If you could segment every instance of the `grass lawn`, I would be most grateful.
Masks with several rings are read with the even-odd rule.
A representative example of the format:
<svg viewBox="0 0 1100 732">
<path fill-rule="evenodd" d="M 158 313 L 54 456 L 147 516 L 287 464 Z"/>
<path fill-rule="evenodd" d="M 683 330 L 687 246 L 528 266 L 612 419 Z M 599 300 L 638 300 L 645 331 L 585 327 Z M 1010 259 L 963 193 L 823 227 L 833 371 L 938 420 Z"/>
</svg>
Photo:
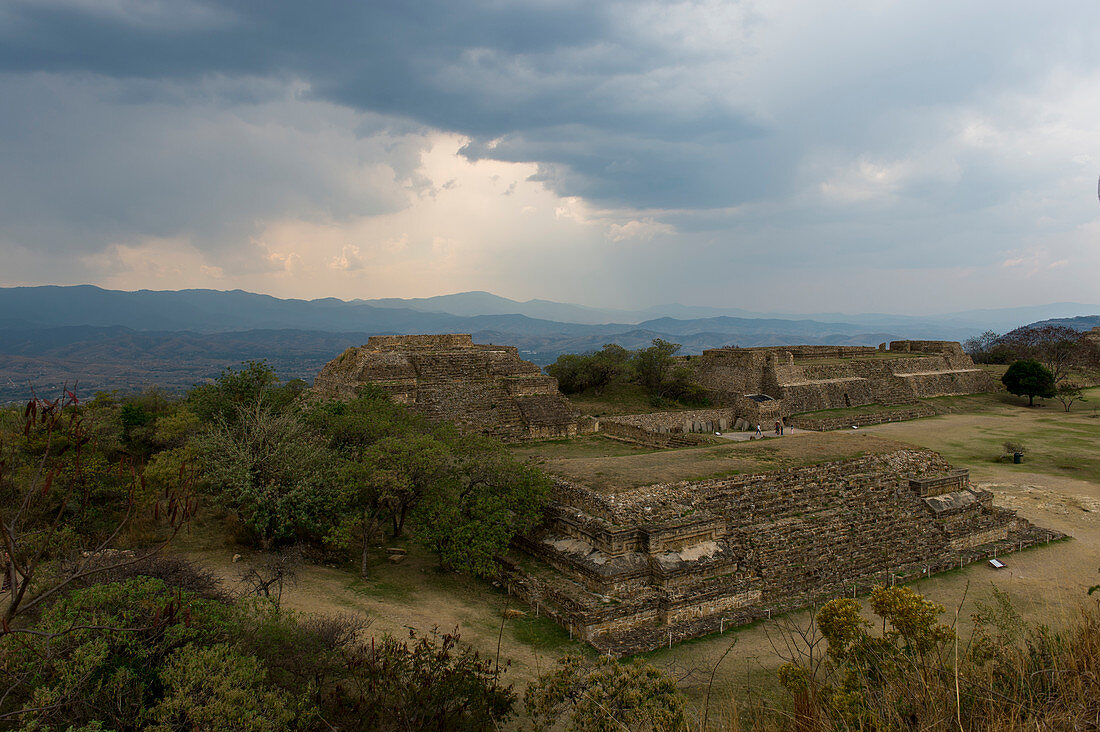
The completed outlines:
<svg viewBox="0 0 1100 732">
<path fill-rule="evenodd" d="M 719 445 L 602 456 L 596 455 L 572 457 L 567 454 L 545 454 L 536 459 L 546 471 L 568 478 L 595 489 L 612 492 L 658 483 L 715 478 L 738 474 L 766 472 L 897 450 L 904 445 L 867 434 L 800 432 L 782 437 L 753 441 L 725 442 Z"/>
<path fill-rule="evenodd" d="M 607 387 L 598 396 L 590 391 L 579 394 L 567 395 L 568 399 L 581 413 L 589 416 L 600 417 L 634 414 L 644 414 L 659 411 L 683 411 L 707 407 L 683 405 L 674 401 L 659 407 L 653 406 L 648 395 L 642 387 L 635 384 L 618 384 Z"/>
<path fill-rule="evenodd" d="M 942 453 L 951 463 L 970 468 L 974 477 L 983 478 L 991 475 L 993 466 L 1000 466 L 1006 441 L 1022 443 L 1026 449 L 1023 464 L 1006 468 L 1024 473 L 1039 473 L 1100 483 L 1100 387 L 1086 390 L 1087 401 L 1075 403 L 1068 413 L 1057 400 L 1046 400 L 1034 407 L 1028 407 L 1025 399 L 1002 392 L 954 397 L 943 397 L 926 400 L 941 416 L 914 421 L 867 427 L 866 431 L 880 436 L 923 445 Z"/>
<path fill-rule="evenodd" d="M 510 447 L 512 454 L 521 459 L 536 458 L 541 459 L 611 457 L 651 453 L 657 450 L 609 438 L 598 434 L 593 434 L 567 439 L 549 440 L 537 442 L 520 443 Z"/>
<path fill-rule="evenodd" d="M 884 413 L 895 411 L 903 411 L 911 409 L 913 405 L 908 404 L 886 405 L 875 403 L 856 407 L 834 408 L 802 413 L 792 416 L 804 417 L 808 418 L 853 416 Z"/>
</svg>

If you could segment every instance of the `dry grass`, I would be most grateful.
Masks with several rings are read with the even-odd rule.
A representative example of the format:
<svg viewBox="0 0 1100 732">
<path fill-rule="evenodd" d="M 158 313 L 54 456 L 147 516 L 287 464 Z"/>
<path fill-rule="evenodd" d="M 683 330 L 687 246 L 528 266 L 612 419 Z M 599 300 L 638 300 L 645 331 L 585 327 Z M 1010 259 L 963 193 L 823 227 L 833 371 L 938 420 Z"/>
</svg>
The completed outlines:
<svg viewBox="0 0 1100 732">
<path fill-rule="evenodd" d="M 597 417 L 649 413 L 655 411 L 644 388 L 636 384 L 625 383 L 609 385 L 598 394 L 589 391 L 578 394 L 568 395 L 569 402 L 583 414 Z M 670 411 L 676 407 L 668 407 L 664 411 Z"/>
<path fill-rule="evenodd" d="M 1100 387 L 1086 391 L 1087 402 L 1075 404 L 1068 413 L 1057 401 L 1047 400 L 1041 406 L 1027 407 L 1026 400 L 1003 392 L 956 397 L 944 397 L 927 400 L 942 416 L 906 422 L 870 426 L 864 429 L 873 434 L 929 447 L 941 453 L 951 462 L 971 469 L 972 475 L 983 479 L 992 475 L 1007 441 L 1020 442 L 1026 446 L 1024 463 L 1013 468 L 1016 472 L 1039 473 L 1100 483 Z"/>
<path fill-rule="evenodd" d="M 599 434 L 592 434 L 569 439 L 546 440 L 538 442 L 519 443 L 510 447 L 512 454 L 521 459 L 557 459 L 615 457 L 652 453 L 659 450 L 605 437 Z"/>
<path fill-rule="evenodd" d="M 879 438 L 862 432 L 838 433 L 797 432 L 780 438 L 738 442 L 730 441 L 713 446 L 644 452 L 624 455 L 567 457 L 549 451 L 544 454 L 535 453 L 544 469 L 596 489 L 611 492 L 658 483 L 705 479 L 731 475 L 767 472 L 898 450 L 906 446 L 893 440 Z"/>
<path fill-rule="evenodd" d="M 805 636 L 793 632 L 788 648 L 798 647 L 794 663 L 809 672 L 807 687 L 780 700 L 753 694 L 724 695 L 705 727 L 697 717 L 695 729 L 814 732 L 908 729 L 981 732 L 1040 730 L 1100 730 L 1100 603 L 1080 602 L 1069 619 L 1058 628 L 1039 622 L 1022 623 L 1002 615 L 983 627 L 984 633 L 963 636 L 917 652 L 907 651 L 867 665 L 835 664 L 820 655 L 811 658 Z M 816 653 L 822 654 L 826 648 L 818 635 Z"/>
</svg>

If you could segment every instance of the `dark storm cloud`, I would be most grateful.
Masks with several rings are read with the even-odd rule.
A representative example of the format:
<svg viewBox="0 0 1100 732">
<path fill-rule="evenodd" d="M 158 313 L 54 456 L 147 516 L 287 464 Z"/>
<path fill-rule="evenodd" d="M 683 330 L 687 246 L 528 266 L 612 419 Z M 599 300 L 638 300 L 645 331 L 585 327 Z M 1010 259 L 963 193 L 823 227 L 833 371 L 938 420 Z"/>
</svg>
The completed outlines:
<svg viewBox="0 0 1100 732">
<path fill-rule="evenodd" d="M 450 184 L 456 132 L 468 160 L 534 163 L 534 181 L 570 201 L 532 202 L 575 226 L 555 234 L 565 240 L 577 234 L 607 270 L 592 274 L 600 287 L 630 294 L 645 289 L 659 272 L 667 293 L 723 292 L 730 273 L 751 272 L 753 287 L 804 291 L 807 283 L 849 279 L 847 294 L 866 293 L 851 273 L 867 266 L 889 273 L 924 269 L 934 289 L 938 269 L 1040 264 L 1086 284 L 1095 209 L 1095 170 L 1100 142 L 1100 4 L 1007 5 L 990 1 L 903 3 L 721 2 L 424 1 L 6 0 L 0 14 L 0 243 L 28 260 L 38 251 L 80 254 L 149 237 L 184 240 L 225 272 L 273 265 L 251 241 L 274 221 L 297 220 L 338 228 L 406 210 Z M 429 231 L 409 248 L 452 239 L 451 228 L 479 229 L 509 206 L 485 195 L 483 208 L 423 209 Z M 510 270 L 479 288 L 549 279 L 519 256 Z M 1045 287 L 1062 298 L 1060 281 L 1050 276 Z M 337 258 L 352 262 L 359 239 Z M 894 297 L 888 273 L 877 285 Z M 441 177 L 428 183 L 429 161 Z"/>
<path fill-rule="evenodd" d="M 184 87 L 162 82 L 122 82 L 98 76 L 88 78 L 33 73 L 20 75 L 0 74 L 0 94 L 8 108 L 0 118 L 0 223 L 0 240 L 46 252 L 95 252 L 107 244 L 140 238 L 188 236 L 204 251 L 246 249 L 259 221 L 275 216 L 321 221 L 393 212 L 407 205 L 399 185 L 415 186 L 422 139 L 383 118 L 318 103 L 303 105 L 281 85 L 252 80 L 211 79 Z"/>
<path fill-rule="evenodd" d="M 431 2 L 284 2 L 165 6 L 159 23 L 135 24 L 119 13 L 103 14 L 93 4 L 44 3 L 14 6 L 0 48 L 0 69 L 8 71 L 89 72 L 127 79 L 188 80 L 216 74 L 304 79 L 314 97 L 470 136 L 470 155 L 535 162 L 569 170 L 553 178 L 555 190 L 617 205 L 654 206 L 719 205 L 768 193 L 772 176 L 761 176 L 757 159 L 770 150 L 745 148 L 737 143 L 766 134 L 757 124 L 717 101 L 701 98 L 679 101 L 665 88 L 654 89 L 646 74 L 698 60 L 636 35 L 620 23 L 621 6 L 593 2 L 524 4 Z M 195 15 L 208 8 L 207 23 L 174 23 L 173 13 Z M 488 148 L 488 142 L 508 136 L 498 148 Z M 759 172 L 745 176 L 748 165 Z"/>
</svg>

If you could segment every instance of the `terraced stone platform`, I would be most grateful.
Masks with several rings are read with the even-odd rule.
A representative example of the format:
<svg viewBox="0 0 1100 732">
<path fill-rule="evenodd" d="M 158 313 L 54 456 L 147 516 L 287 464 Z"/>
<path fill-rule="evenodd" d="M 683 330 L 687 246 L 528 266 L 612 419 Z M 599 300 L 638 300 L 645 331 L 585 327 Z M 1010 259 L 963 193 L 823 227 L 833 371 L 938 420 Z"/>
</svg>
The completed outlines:
<svg viewBox="0 0 1100 732">
<path fill-rule="evenodd" d="M 387 390 L 393 399 L 434 420 L 452 422 L 510 442 L 571 436 L 596 429 L 595 424 L 577 413 L 558 390 L 556 380 L 542 373 L 538 366 L 520 358 L 515 347 L 473 343 L 469 334 L 372 336 L 366 345 L 349 349 L 325 366 L 316 378 L 313 388 L 318 395 L 333 398 L 352 398 L 360 385 L 373 384 Z"/>
<path fill-rule="evenodd" d="M 581 470 L 567 461 L 549 461 L 547 469 L 560 471 L 549 520 L 536 532 L 520 540 L 508 564 L 509 589 L 603 652 L 623 654 L 641 652 L 835 597 L 868 591 L 873 586 L 918 578 L 1063 536 L 1030 524 L 1013 512 L 993 505 L 993 494 L 970 486 L 968 471 L 952 467 L 938 453 L 864 436 L 809 433 L 785 440 L 791 446 L 802 443 L 806 457 L 851 445 L 850 457 L 779 469 L 729 470 L 715 478 L 639 483 L 635 467 L 665 455 L 664 472 L 652 470 L 650 481 L 730 466 L 746 467 L 767 458 L 779 445 L 743 443 L 604 459 Z M 622 463 L 624 476 L 616 475 L 615 463 Z"/>
</svg>

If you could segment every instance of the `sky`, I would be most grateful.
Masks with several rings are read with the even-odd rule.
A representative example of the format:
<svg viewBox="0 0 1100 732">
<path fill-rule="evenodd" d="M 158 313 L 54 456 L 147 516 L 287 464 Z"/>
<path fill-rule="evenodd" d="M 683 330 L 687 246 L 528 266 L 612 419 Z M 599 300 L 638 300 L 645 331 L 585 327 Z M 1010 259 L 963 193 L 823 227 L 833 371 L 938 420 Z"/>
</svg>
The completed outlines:
<svg viewBox="0 0 1100 732">
<path fill-rule="evenodd" d="M 520 300 L 540 298 L 608 307 L 641 307 L 672 302 L 774 311 L 931 313 L 1066 301 L 1100 303 L 1100 2 L 744 2 L 347 0 L 0 0 L 0 286 L 90 283 L 116 289 L 237 288 L 284 297 L 420 297 L 479 289 Z"/>
</svg>

